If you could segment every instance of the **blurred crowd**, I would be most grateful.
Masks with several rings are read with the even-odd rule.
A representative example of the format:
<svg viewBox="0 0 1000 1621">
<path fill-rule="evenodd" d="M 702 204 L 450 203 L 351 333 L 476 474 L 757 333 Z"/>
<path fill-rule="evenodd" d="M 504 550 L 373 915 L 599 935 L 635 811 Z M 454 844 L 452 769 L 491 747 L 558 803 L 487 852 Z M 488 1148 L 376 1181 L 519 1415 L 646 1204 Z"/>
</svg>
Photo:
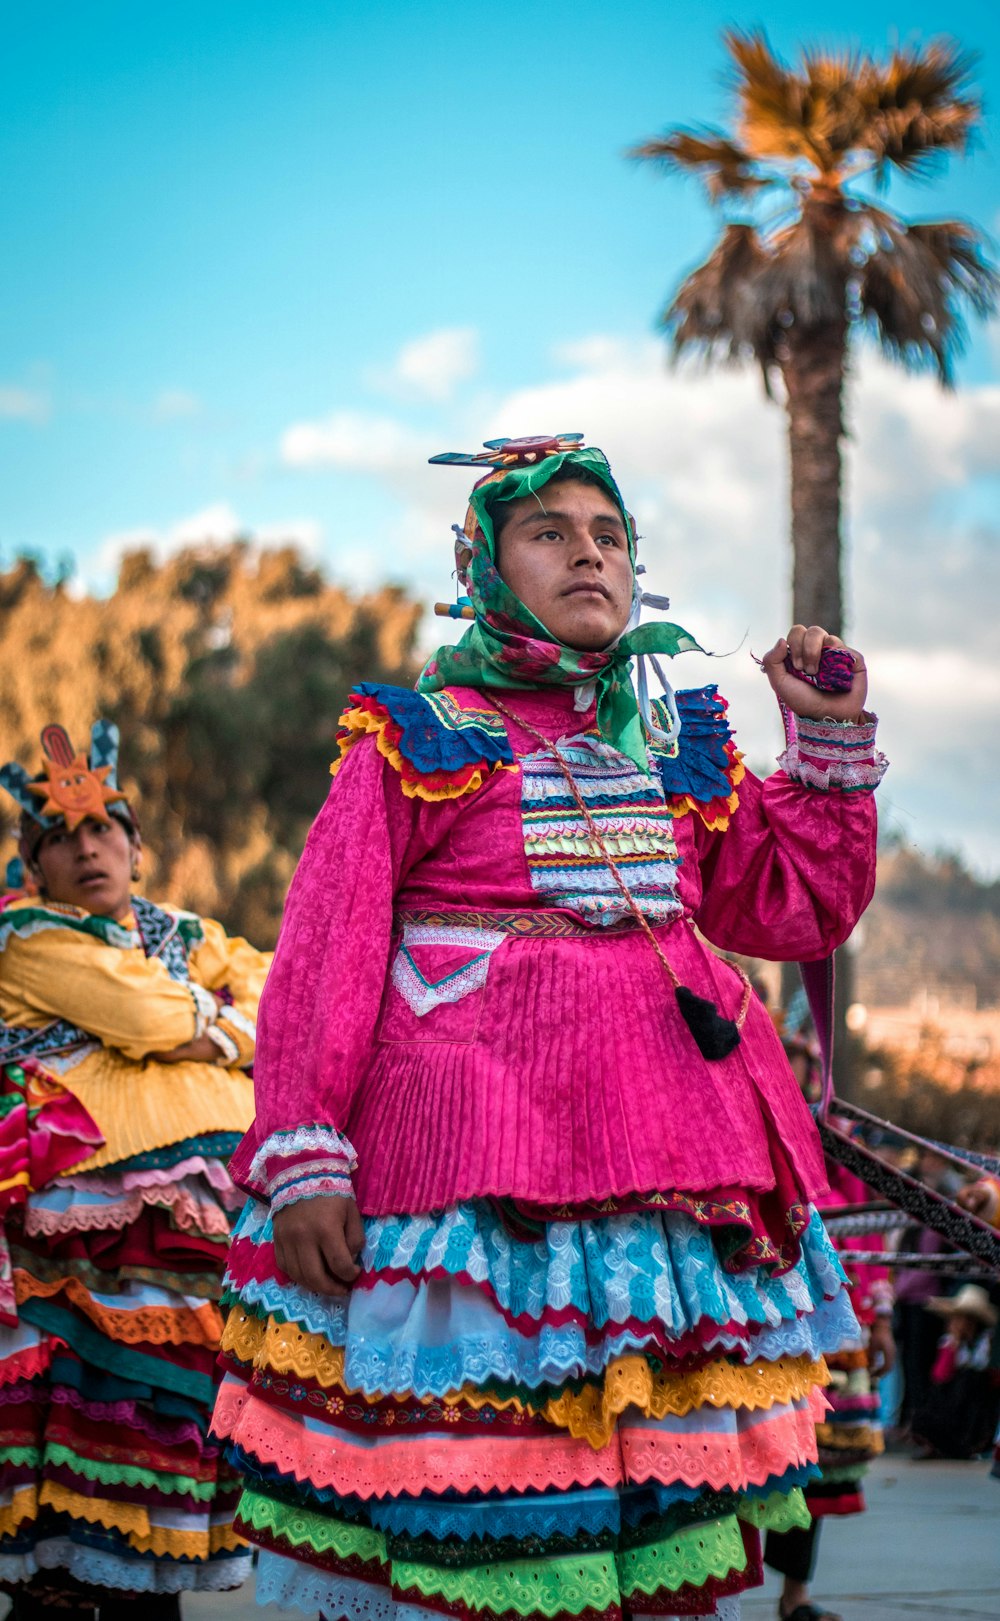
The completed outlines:
<svg viewBox="0 0 1000 1621">
<path fill-rule="evenodd" d="M 881 1278 L 866 1275 L 883 1269 L 861 1268 L 854 1283 L 877 1298 L 867 1308 L 881 1327 L 878 1373 L 879 1412 L 888 1446 L 909 1451 L 916 1458 L 971 1458 L 990 1451 L 1000 1416 L 1000 1280 L 988 1276 L 937 1232 L 900 1214 L 882 1230 L 841 1241 L 842 1257 L 850 1275 L 850 1248 L 885 1251 L 885 1268 Z M 866 1145 L 882 1160 L 989 1222 L 1000 1209 L 1000 1187 L 974 1163 L 997 1153 L 996 1144 L 980 1144 L 968 1161 L 922 1146 L 888 1126 L 882 1131 L 866 1131 Z M 798 996 L 776 1018 L 789 1060 L 810 1103 L 819 1102 L 821 1057 L 804 996 Z M 840 1167 L 830 1165 L 833 1214 L 844 1199 L 845 1176 Z M 851 1192 L 858 1202 L 878 1202 L 870 1190 L 857 1181 Z M 893 1257 L 929 1257 L 926 1268 L 913 1259 L 896 1262 Z"/>
</svg>

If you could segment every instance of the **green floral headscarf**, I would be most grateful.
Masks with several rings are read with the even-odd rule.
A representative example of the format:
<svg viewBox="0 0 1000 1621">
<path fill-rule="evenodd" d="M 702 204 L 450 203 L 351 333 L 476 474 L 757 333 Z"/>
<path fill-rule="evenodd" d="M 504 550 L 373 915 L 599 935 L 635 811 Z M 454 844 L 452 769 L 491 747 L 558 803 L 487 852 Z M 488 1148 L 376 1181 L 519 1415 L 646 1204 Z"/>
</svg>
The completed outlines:
<svg viewBox="0 0 1000 1621">
<path fill-rule="evenodd" d="M 629 662 L 642 655 L 667 655 L 700 649 L 695 639 L 677 625 L 666 623 L 639 625 L 625 632 L 609 649 L 582 651 L 557 641 L 502 580 L 495 563 L 494 514 L 497 504 L 532 494 L 561 473 L 581 469 L 596 477 L 611 495 L 625 522 L 633 571 L 635 567 L 635 527 L 602 451 L 575 443 L 580 436 L 565 435 L 555 439 L 502 441 L 486 446 L 494 455 L 475 458 L 450 454 L 433 460 L 461 465 L 489 462 L 495 470 L 473 488 L 464 532 L 456 529 L 468 558 L 465 568 L 474 620 L 457 645 L 440 647 L 424 668 L 417 682 L 418 691 L 431 692 L 449 685 L 523 690 L 544 686 L 575 686 L 596 683 L 597 723 L 603 739 L 648 772 L 647 741 Z"/>
</svg>

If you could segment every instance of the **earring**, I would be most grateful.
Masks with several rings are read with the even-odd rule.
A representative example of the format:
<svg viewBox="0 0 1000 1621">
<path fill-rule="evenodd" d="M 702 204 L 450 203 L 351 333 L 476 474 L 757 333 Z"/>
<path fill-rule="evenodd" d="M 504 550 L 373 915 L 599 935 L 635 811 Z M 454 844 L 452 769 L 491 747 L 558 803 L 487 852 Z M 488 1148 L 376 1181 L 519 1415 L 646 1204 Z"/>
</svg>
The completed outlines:
<svg viewBox="0 0 1000 1621">
<path fill-rule="evenodd" d="M 138 880 L 140 876 L 140 864 L 137 860 L 133 862 L 131 870 L 131 880 L 134 882 Z"/>
</svg>

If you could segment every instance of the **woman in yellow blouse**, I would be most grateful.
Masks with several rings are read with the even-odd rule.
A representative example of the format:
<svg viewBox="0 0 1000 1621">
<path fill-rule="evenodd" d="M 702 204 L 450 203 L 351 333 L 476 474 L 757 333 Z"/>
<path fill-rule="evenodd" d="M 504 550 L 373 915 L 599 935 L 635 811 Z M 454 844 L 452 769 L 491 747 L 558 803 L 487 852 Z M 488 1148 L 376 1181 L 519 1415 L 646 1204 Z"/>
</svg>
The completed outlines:
<svg viewBox="0 0 1000 1621">
<path fill-rule="evenodd" d="M 182 1590 L 235 1587 L 247 1573 L 246 1555 L 230 1524 L 238 1493 L 207 1434 L 221 1321 L 217 1301 L 231 1214 L 239 1203 L 224 1164 L 254 1114 L 249 1064 L 253 1063 L 256 1009 L 270 958 L 214 923 L 132 894 L 142 852 L 137 819 L 116 783 L 117 730 L 98 721 L 88 753 L 76 752 L 61 727 L 44 729 L 45 773 L 33 779 L 17 764 L 2 768 L 0 781 L 21 804 L 21 851 L 34 892 L 10 899 L 0 912 L 0 1210 L 7 1240 L 0 1258 L 0 1588 L 11 1594 L 16 1621 L 56 1613 L 86 1621 L 177 1618 Z"/>
</svg>

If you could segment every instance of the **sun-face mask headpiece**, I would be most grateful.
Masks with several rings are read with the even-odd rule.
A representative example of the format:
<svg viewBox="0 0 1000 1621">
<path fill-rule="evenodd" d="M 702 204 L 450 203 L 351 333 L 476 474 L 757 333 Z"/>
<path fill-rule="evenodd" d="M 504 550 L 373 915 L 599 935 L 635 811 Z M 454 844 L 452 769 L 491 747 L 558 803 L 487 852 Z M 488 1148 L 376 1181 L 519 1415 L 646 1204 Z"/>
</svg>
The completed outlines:
<svg viewBox="0 0 1000 1621">
<path fill-rule="evenodd" d="M 121 790 L 107 782 L 112 766 L 92 767 L 86 752 L 74 750 L 66 730 L 61 725 L 49 724 L 43 730 L 41 736 L 46 777 L 42 782 L 28 782 L 28 791 L 45 801 L 40 807 L 41 816 L 54 819 L 62 818 L 71 834 L 86 819 L 110 822 L 107 805 L 126 798 Z"/>
<path fill-rule="evenodd" d="M 137 828 L 136 819 L 117 780 L 119 729 L 109 721 L 97 720 L 92 727 L 90 752 L 75 749 L 64 727 L 51 723 L 42 729 L 43 772 L 33 779 L 19 762 L 9 762 L 0 769 L 0 785 L 14 798 L 22 813 L 21 842 L 23 856 L 30 861 L 43 835 L 61 824 L 72 833 L 87 819 L 108 823 L 113 817 L 134 832 Z"/>
</svg>

